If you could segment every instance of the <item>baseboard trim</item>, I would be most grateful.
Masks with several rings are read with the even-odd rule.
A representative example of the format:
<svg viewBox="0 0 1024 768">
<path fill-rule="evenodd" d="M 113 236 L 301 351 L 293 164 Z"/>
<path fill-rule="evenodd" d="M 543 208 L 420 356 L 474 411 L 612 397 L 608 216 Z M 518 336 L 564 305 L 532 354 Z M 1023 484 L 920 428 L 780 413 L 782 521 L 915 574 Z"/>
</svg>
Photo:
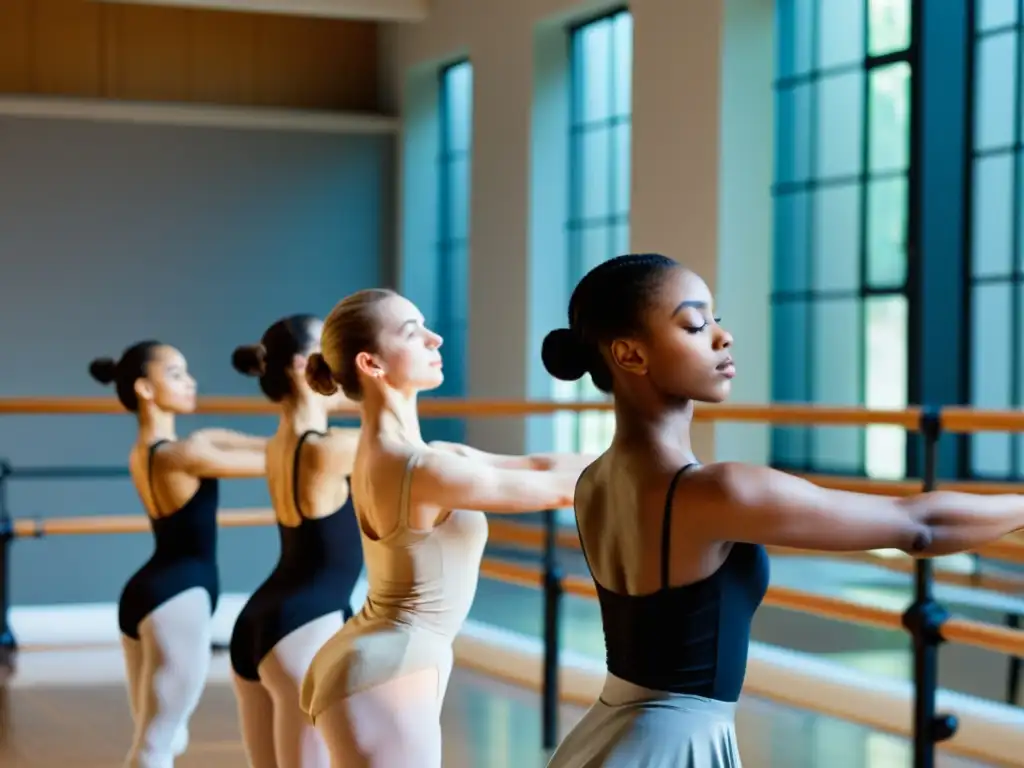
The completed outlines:
<svg viewBox="0 0 1024 768">
<path fill-rule="evenodd" d="M 10 612 L 10 625 L 20 649 L 26 651 L 74 647 L 118 645 L 120 641 L 117 603 L 84 603 L 44 606 L 14 606 Z M 249 596 L 241 593 L 227 593 L 221 595 L 213 620 L 212 634 L 214 643 L 228 643 L 234 622 Z"/>
</svg>

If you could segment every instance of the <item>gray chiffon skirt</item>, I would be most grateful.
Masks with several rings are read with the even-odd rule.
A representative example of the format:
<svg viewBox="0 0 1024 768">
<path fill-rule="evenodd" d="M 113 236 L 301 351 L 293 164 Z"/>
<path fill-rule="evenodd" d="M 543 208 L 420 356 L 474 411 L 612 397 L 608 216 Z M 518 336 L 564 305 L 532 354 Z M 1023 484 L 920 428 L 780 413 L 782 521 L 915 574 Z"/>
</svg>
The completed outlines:
<svg viewBox="0 0 1024 768">
<path fill-rule="evenodd" d="M 547 768 L 741 768 L 735 730 L 735 704 L 695 696 L 655 691 L 637 686 L 608 674 L 601 696 L 556 750 Z"/>
</svg>

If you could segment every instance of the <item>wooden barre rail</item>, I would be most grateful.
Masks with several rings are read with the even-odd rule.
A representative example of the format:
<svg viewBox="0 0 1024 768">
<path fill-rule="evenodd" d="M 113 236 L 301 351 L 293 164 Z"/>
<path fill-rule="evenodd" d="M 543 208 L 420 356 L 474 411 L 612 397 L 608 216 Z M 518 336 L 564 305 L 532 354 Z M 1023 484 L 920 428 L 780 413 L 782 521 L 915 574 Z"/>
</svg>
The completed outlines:
<svg viewBox="0 0 1024 768">
<path fill-rule="evenodd" d="M 120 516 L 94 516 L 51 518 L 15 518 L 13 522 L 14 536 L 27 538 L 57 535 L 87 535 L 147 533 L 150 529 L 149 519 L 143 515 L 124 515 Z M 544 532 L 540 527 L 506 522 L 492 518 L 490 524 L 491 542 L 537 550 L 543 548 Z M 275 518 L 272 510 L 257 508 L 240 508 L 219 512 L 218 525 L 229 528 L 273 525 Z M 982 556 L 1014 563 L 1024 563 L 1024 536 L 1017 534 L 978 548 L 973 551 Z M 814 551 L 772 547 L 773 554 L 861 559 L 894 570 L 903 570 L 879 557 L 868 553 L 826 553 Z M 580 550 L 578 537 L 574 532 L 561 530 L 556 533 L 558 547 Z M 982 586 L 974 581 L 966 586 Z M 1015 590 L 1022 586 L 1011 581 Z M 936 574 L 937 580 L 942 580 L 944 574 Z"/>
<path fill-rule="evenodd" d="M 809 593 L 785 587 L 770 586 L 764 602 L 765 605 L 849 623 L 861 624 L 897 631 L 903 631 L 902 612 L 862 604 L 833 597 Z M 1000 627 L 966 619 L 951 618 L 942 626 L 942 634 L 947 640 L 1011 656 L 1024 656 L 1024 631 Z M 481 565 L 481 575 L 487 578 L 529 588 L 542 588 L 544 575 L 539 569 L 498 559 L 486 558 Z M 587 599 L 596 599 L 597 595 L 592 580 L 577 576 L 566 576 L 563 580 L 563 589 L 568 594 Z"/>
<path fill-rule="evenodd" d="M 893 556 L 887 556 L 874 552 L 827 552 L 779 547 L 767 547 L 772 556 L 797 556 L 847 560 L 866 564 L 909 575 L 914 572 L 914 559 L 903 553 Z M 1017 578 L 996 576 L 989 574 L 973 574 L 938 571 L 933 576 L 937 582 L 961 587 L 987 589 L 1016 594 L 1024 591 L 1024 576 Z M 544 530 L 537 526 L 506 522 L 492 519 L 490 523 L 490 542 L 521 547 L 526 549 L 539 550 L 544 546 Z M 1017 537 L 1009 537 L 1005 540 L 978 548 L 974 553 L 997 560 L 1019 564 L 1024 563 L 1024 541 Z M 560 548 L 580 551 L 579 536 L 574 531 L 560 530 L 556 532 L 556 544 Z"/>
<path fill-rule="evenodd" d="M 148 522 L 144 516 L 88 516 L 67 518 L 15 519 L 15 534 L 21 536 L 66 535 L 112 533 L 137 533 L 148 531 Z M 920 483 L 912 481 L 881 481 L 864 478 L 810 474 L 801 476 L 810 481 L 827 488 L 880 495 L 905 496 L 920 492 Z M 1024 534 L 1016 534 L 978 548 L 975 552 L 985 557 L 1024 564 Z M 273 513 L 266 509 L 237 509 L 223 512 L 219 517 L 220 526 L 232 527 L 267 525 L 273 522 Z M 950 482 L 941 484 L 943 490 L 982 494 L 1008 494 L 1021 492 L 1022 484 L 975 482 Z M 509 531 L 509 536 L 526 536 L 522 546 L 539 547 L 542 543 L 542 533 L 513 533 Z M 575 533 L 559 531 L 559 546 L 578 549 L 579 543 Z M 848 556 L 841 553 L 832 553 L 828 556 Z M 516 530 L 525 527 L 515 524 Z"/>
<path fill-rule="evenodd" d="M 769 554 L 776 557 L 798 556 L 823 558 L 861 563 L 906 575 L 915 574 L 915 559 L 903 553 L 891 556 L 876 551 L 860 552 L 825 552 L 775 547 L 767 547 Z M 1017 597 L 1024 591 L 1024 576 L 1017 577 L 977 572 L 966 573 L 940 570 L 935 570 L 932 575 L 935 582 L 956 587 L 990 590 Z"/>
<path fill-rule="evenodd" d="M 544 532 L 540 527 L 506 522 L 492 519 L 490 523 L 491 541 L 514 545 L 532 549 L 542 549 L 544 542 Z M 1024 564 L 1024 534 L 1015 534 L 996 542 L 981 546 L 971 552 L 981 556 L 1013 563 Z M 770 547 L 771 554 L 808 556 L 862 560 L 885 567 L 886 560 L 880 556 L 862 552 L 826 552 L 777 547 Z M 560 530 L 556 533 L 557 545 L 562 548 L 580 550 L 578 535 L 574 531 Z M 1010 580 L 1014 590 L 1024 589 L 1024 579 L 1018 582 Z M 967 586 L 981 586 L 973 582 Z M 905 556 L 906 561 L 911 562 L 910 556 Z M 936 574 L 937 580 L 941 576 Z"/>
<path fill-rule="evenodd" d="M 765 600 L 766 604 L 834 619 L 867 624 L 895 630 L 902 627 L 899 613 L 780 587 L 772 586 Z M 109 516 L 82 518 L 58 518 L 47 520 L 15 520 L 14 531 L 17 537 L 32 537 L 46 535 L 77 535 L 143 533 L 149 530 L 148 518 L 141 516 Z M 951 619 L 943 626 L 943 634 L 949 640 L 1012 655 L 1024 655 L 1024 632 L 997 627 L 967 620 Z M 490 520 L 490 542 L 538 550 L 543 546 L 544 532 L 540 527 Z M 217 523 L 225 527 L 249 527 L 272 525 L 275 519 L 273 511 L 265 509 L 238 509 L 220 512 Z M 539 570 L 505 563 L 500 579 L 520 586 L 539 588 L 543 580 Z M 889 560 L 866 553 L 840 553 L 846 556 L 907 573 L 912 569 L 912 559 Z M 588 598 L 596 598 L 592 582 L 569 575 L 564 583 L 567 592 Z M 935 573 L 936 581 L 979 587 L 988 585 L 978 583 L 978 579 L 960 574 L 947 574 Z M 558 531 L 557 542 L 560 547 L 579 549 L 578 537 L 567 531 Z M 773 554 L 808 555 L 823 556 L 820 552 L 772 548 Z M 1021 587 L 1021 583 L 1006 579 L 1007 592 Z M 1014 544 L 1023 550 L 1024 544 Z"/>
<path fill-rule="evenodd" d="M 914 559 L 902 553 L 895 557 L 886 557 L 874 552 L 827 552 L 779 547 L 768 547 L 769 553 L 778 556 L 820 557 L 856 561 L 901 573 L 913 574 Z M 544 545 L 544 530 L 537 526 L 509 523 L 498 520 L 490 520 L 490 542 L 510 545 L 539 551 Z M 984 574 L 975 575 L 937 571 L 933 576 L 937 582 L 963 587 L 991 589 L 1011 593 L 1024 592 L 1024 578 L 1007 578 Z M 1016 564 L 1024 564 L 1024 537 L 1017 535 L 978 548 L 972 551 L 984 557 Z M 578 536 L 574 531 L 560 530 L 556 532 L 556 543 L 559 548 L 581 550 Z"/>
<path fill-rule="evenodd" d="M 777 547 L 768 547 L 769 554 L 776 556 L 795 556 L 836 558 L 854 561 L 909 575 L 914 572 L 914 559 L 902 553 L 893 557 L 887 557 L 875 552 L 825 552 Z M 956 586 L 979 589 L 988 589 L 1016 595 L 1024 589 L 1024 578 L 1012 578 L 995 576 L 987 574 L 970 574 L 937 571 L 932 574 L 936 582 Z M 490 542 L 536 550 L 542 549 L 545 533 L 540 527 L 492 520 L 490 524 Z M 1004 542 L 1005 551 L 996 551 L 1005 557 L 993 558 L 1014 562 L 1024 562 L 1024 541 Z M 556 543 L 559 548 L 580 550 L 579 538 L 574 532 L 560 530 L 556 534 Z M 891 629 L 899 629 L 901 618 L 898 614 L 892 614 L 876 625 Z M 589 596 L 592 589 L 586 580 L 574 587 L 584 596 Z M 797 610 L 795 603 L 785 603 L 779 607 Z M 964 629 L 954 620 L 954 634 Z M 773 586 L 770 593 L 786 589 Z M 995 546 L 989 546 L 977 551 L 987 552 Z M 891 617 L 896 615 L 897 623 L 893 626 Z M 966 636 L 974 637 L 970 629 Z M 865 618 L 862 623 L 873 623 Z M 796 595 L 808 594 L 790 591 Z M 771 605 L 771 596 L 765 601 Z M 991 625 L 980 624 L 987 628 Z"/>
<path fill-rule="evenodd" d="M 898 612 L 783 587 L 771 586 L 764 604 L 827 618 L 897 630 L 902 629 L 902 617 Z M 14 535 L 21 537 L 49 535 L 77 535 L 145 532 L 149 530 L 149 521 L 144 515 L 77 518 L 56 518 L 48 520 L 15 520 Z M 948 640 L 1014 656 L 1024 656 L 1024 631 L 1004 628 L 964 619 L 951 619 L 943 625 L 943 634 Z M 481 575 L 525 587 L 540 588 L 543 584 L 543 576 L 539 569 L 487 558 L 481 566 Z M 490 540 L 495 543 L 508 544 L 534 549 L 542 548 L 544 533 L 541 528 L 491 519 L 490 524 Z M 273 524 L 275 517 L 270 509 L 236 509 L 222 512 L 218 516 L 218 524 L 227 527 L 253 527 Z M 576 576 L 566 576 L 562 582 L 567 593 L 590 599 L 597 599 L 592 580 Z M 579 548 L 578 538 L 567 532 L 559 532 L 557 540 L 559 546 Z"/>
<path fill-rule="evenodd" d="M 882 410 L 851 406 L 834 406 L 811 404 L 727 404 L 699 406 L 695 412 L 695 421 L 725 421 L 782 425 L 852 426 L 891 425 L 915 431 L 919 428 L 922 409 L 914 406 L 903 410 Z M 421 414 L 430 417 L 501 417 L 539 415 L 566 412 L 610 411 L 613 407 L 607 401 L 580 402 L 532 401 L 496 399 L 425 398 L 419 402 Z M 74 397 L 56 398 L 0 397 L 0 415 L 19 415 L 126 414 L 116 399 L 107 397 Z M 942 430 L 953 433 L 968 433 L 984 431 L 1024 431 L 1024 412 L 986 410 L 957 406 L 942 407 L 940 417 Z M 196 413 L 231 415 L 272 415 L 278 413 L 278 406 L 263 399 L 254 397 L 208 396 L 200 399 Z M 339 415 L 358 415 L 355 407 L 338 410 Z"/>
<path fill-rule="evenodd" d="M 797 556 L 826 558 L 853 561 L 908 575 L 914 572 L 914 559 L 903 553 L 890 557 L 874 552 L 827 552 L 778 547 L 767 547 L 772 556 Z M 1024 577 L 1015 578 L 985 574 L 960 573 L 937 570 L 932 575 L 937 583 L 960 587 L 991 590 L 1017 596 L 1024 588 Z M 490 524 L 491 542 L 534 550 L 542 549 L 544 542 L 544 532 L 540 527 L 492 520 Z M 1009 538 L 1003 541 L 983 546 L 973 551 L 981 556 L 1012 563 L 1024 563 L 1024 540 Z M 560 530 L 556 532 L 557 547 L 580 551 L 578 535 L 572 531 Z"/>
<path fill-rule="evenodd" d="M 126 515 L 122 516 L 94 516 L 51 518 L 16 518 L 13 522 L 14 535 L 18 537 L 39 537 L 55 535 L 88 535 L 145 533 L 150 530 L 149 519 L 143 515 Z M 543 547 L 544 533 L 540 527 L 506 522 L 491 518 L 490 525 L 492 542 L 538 550 Z M 240 508 L 219 512 L 218 524 L 223 527 L 249 527 L 272 525 L 275 520 L 273 510 L 257 508 Z M 1016 534 L 978 548 L 974 552 L 984 557 L 1016 563 L 1024 563 L 1024 536 Z M 865 553 L 831 553 L 783 548 L 773 548 L 773 554 L 834 557 L 852 559 L 872 558 L 869 562 L 888 567 L 881 558 Z M 568 549 L 580 549 L 578 537 L 573 531 L 557 531 L 557 546 Z M 981 586 L 974 583 L 967 586 Z"/>
<path fill-rule="evenodd" d="M 150 531 L 149 517 L 142 515 L 134 515 L 112 516 L 94 516 L 40 519 L 16 518 L 13 522 L 14 536 L 29 538 L 56 535 L 85 535 L 146 533 Z M 275 515 L 271 509 L 249 509 L 241 508 L 223 511 L 218 514 L 218 525 L 224 527 L 251 527 L 272 525 L 275 521 Z"/>
</svg>

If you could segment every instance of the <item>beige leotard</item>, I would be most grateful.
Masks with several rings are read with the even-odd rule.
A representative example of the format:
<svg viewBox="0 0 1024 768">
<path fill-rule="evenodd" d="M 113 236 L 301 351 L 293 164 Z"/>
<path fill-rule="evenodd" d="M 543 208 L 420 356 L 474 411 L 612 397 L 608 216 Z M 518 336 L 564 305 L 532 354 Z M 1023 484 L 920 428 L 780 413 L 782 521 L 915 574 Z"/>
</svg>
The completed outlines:
<svg viewBox="0 0 1024 768">
<path fill-rule="evenodd" d="M 394 531 L 377 540 L 368 534 L 361 518 L 360 526 L 369 593 L 361 611 L 319 649 L 303 680 L 300 702 L 302 708 L 313 720 L 333 702 L 412 673 L 433 668 L 439 669 L 439 696 L 443 696 L 451 669 L 453 640 L 465 621 L 475 595 L 488 528 L 484 513 L 456 509 L 430 532 L 409 528 L 409 491 L 418 456 L 412 456 L 406 466 L 401 488 L 399 521 Z"/>
</svg>

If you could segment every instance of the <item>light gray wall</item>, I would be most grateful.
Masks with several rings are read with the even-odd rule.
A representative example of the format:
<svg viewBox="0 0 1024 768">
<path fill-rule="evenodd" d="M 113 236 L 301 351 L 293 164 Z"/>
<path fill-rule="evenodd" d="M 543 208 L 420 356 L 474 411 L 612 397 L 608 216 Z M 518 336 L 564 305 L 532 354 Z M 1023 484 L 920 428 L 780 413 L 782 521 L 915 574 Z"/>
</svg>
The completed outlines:
<svg viewBox="0 0 1024 768">
<path fill-rule="evenodd" d="M 393 137 L 345 136 L 0 117 L 0 395 L 55 397 L 113 394 L 88 378 L 87 363 L 98 355 L 117 355 L 136 339 L 156 337 L 180 347 L 205 394 L 257 395 L 256 383 L 233 372 L 229 354 L 237 344 L 255 341 L 270 322 L 285 314 L 307 311 L 325 315 L 339 298 L 356 289 L 392 282 Z M 151 553 L 149 535 L 112 535 L 17 541 L 13 546 L 12 596 L 14 604 L 115 601 L 125 580 Z M 16 466 L 123 467 L 134 433 L 134 418 L 127 416 L 0 416 L 0 455 Z M 16 517 L 143 513 L 128 480 L 11 480 L 9 507 Z M 276 531 L 262 529 L 223 531 L 220 548 L 224 590 L 251 591 L 272 567 L 277 555 Z M 221 484 L 224 507 L 267 505 L 264 481 L 229 481 Z M 271 418 L 192 417 L 181 420 L 180 433 L 209 423 L 270 434 L 275 424 Z"/>
</svg>

